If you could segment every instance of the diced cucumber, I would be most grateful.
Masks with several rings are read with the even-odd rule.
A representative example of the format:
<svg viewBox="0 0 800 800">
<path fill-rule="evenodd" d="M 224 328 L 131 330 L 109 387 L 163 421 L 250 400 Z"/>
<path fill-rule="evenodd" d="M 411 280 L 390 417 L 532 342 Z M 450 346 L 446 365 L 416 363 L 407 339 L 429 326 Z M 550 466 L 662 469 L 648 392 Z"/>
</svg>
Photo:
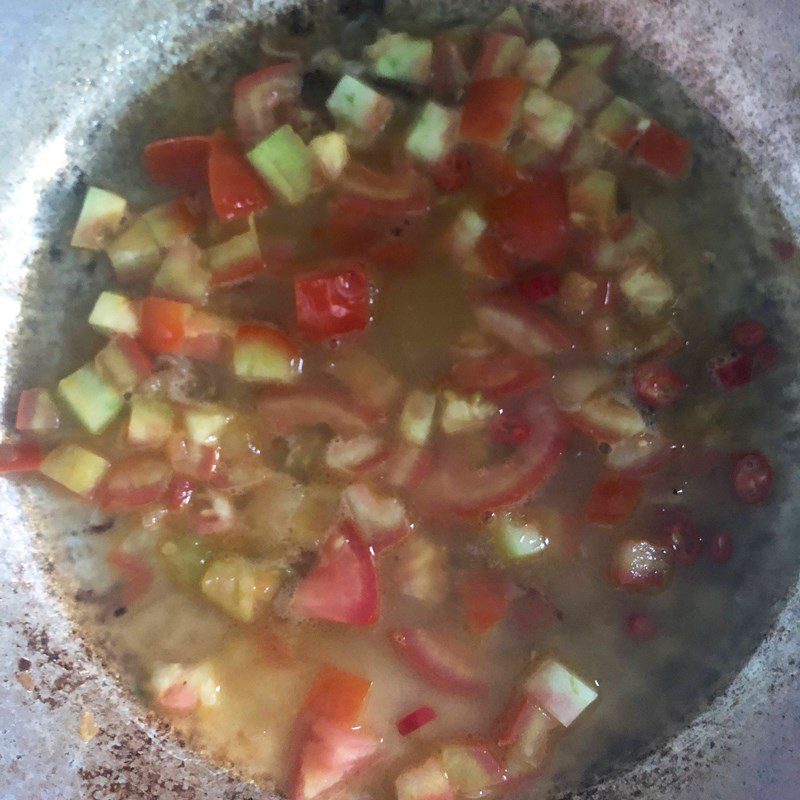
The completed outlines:
<svg viewBox="0 0 800 800">
<path fill-rule="evenodd" d="M 426 85 L 430 81 L 433 46 L 430 39 L 410 37 L 407 33 L 392 33 L 383 30 L 375 43 L 365 48 L 365 55 L 371 66 L 371 71 L 379 77 L 421 85 Z"/>
<path fill-rule="evenodd" d="M 574 61 L 586 65 L 598 73 L 604 74 L 610 70 L 617 50 L 617 43 L 609 38 L 586 42 L 567 48 L 564 52 Z"/>
<path fill-rule="evenodd" d="M 261 142 L 247 154 L 247 158 L 272 189 L 286 202 L 293 205 L 304 201 L 311 191 L 312 166 L 311 153 L 299 135 L 288 125 L 284 125 Z"/>
<path fill-rule="evenodd" d="M 117 280 L 122 283 L 127 283 L 150 278 L 157 268 L 161 259 L 161 252 L 157 242 L 150 231 L 150 227 L 144 217 L 141 217 L 105 248 L 114 269 Z"/>
<path fill-rule="evenodd" d="M 629 150 L 650 122 L 643 110 L 623 97 L 615 97 L 598 115 L 593 124 L 592 130 L 596 138 L 602 142 L 624 151 Z"/>
<path fill-rule="evenodd" d="M 443 432 L 448 435 L 463 432 L 480 428 L 499 411 L 498 406 L 484 398 L 480 393 L 476 393 L 469 397 L 458 394 L 450 390 L 444 390 L 442 394 L 443 405 L 440 420 L 440 425 Z"/>
<path fill-rule="evenodd" d="M 133 300 L 124 295 L 104 290 L 99 296 L 88 319 L 89 324 L 100 332 L 108 334 L 122 333 L 135 337 L 139 331 L 139 317 Z"/>
<path fill-rule="evenodd" d="M 160 552 L 170 577 L 185 588 L 198 588 L 214 552 L 204 540 L 188 535 L 168 537 L 161 545 Z"/>
<path fill-rule="evenodd" d="M 240 555 L 230 555 L 212 560 L 203 575 L 201 583 L 201 589 L 204 595 L 231 616 L 245 622 L 253 621 L 259 601 L 264 600 L 279 586 L 281 575 L 277 569 L 266 569 Z"/>
<path fill-rule="evenodd" d="M 152 287 L 155 294 L 195 305 L 206 305 L 211 277 L 209 272 L 203 268 L 204 255 L 202 250 L 188 238 L 178 241 L 170 248 L 153 280 Z"/>
<path fill-rule="evenodd" d="M 144 377 L 152 373 L 152 364 L 147 356 L 135 340 L 125 334 L 121 334 L 114 337 L 95 357 L 94 364 L 100 376 L 121 392 L 131 391 Z"/>
<path fill-rule="evenodd" d="M 170 403 L 148 397 L 136 395 L 132 398 L 127 437 L 128 442 L 133 445 L 157 448 L 165 444 L 173 432 L 174 420 L 174 413 Z"/>
<path fill-rule="evenodd" d="M 50 452 L 44 459 L 40 467 L 40 473 L 60 484 L 69 490 L 82 497 L 89 498 L 99 484 L 110 467 L 110 462 L 101 456 L 89 450 L 74 444 L 65 444 Z"/>
<path fill-rule="evenodd" d="M 405 402 L 401 413 L 399 426 L 402 436 L 411 443 L 421 446 L 425 444 L 430 437 L 437 404 L 437 399 L 434 393 L 421 390 L 414 390 L 408 396 Z"/>
<path fill-rule="evenodd" d="M 430 100 L 425 105 L 407 137 L 405 146 L 408 153 L 414 157 L 426 163 L 434 163 L 440 160 L 454 148 L 458 140 L 459 124 L 460 116 L 458 111 L 446 108 Z"/>
<path fill-rule="evenodd" d="M 98 434 L 119 414 L 124 402 L 121 394 L 110 384 L 103 379 L 92 365 L 87 364 L 60 381 L 58 385 L 58 393 L 86 429 L 93 434 Z"/>
<path fill-rule="evenodd" d="M 523 105 L 523 121 L 526 132 L 536 141 L 552 151 L 560 150 L 566 142 L 576 122 L 575 112 L 566 104 L 555 99 L 541 89 L 533 87 L 526 94 Z"/>
<path fill-rule="evenodd" d="M 198 445 L 204 445 L 216 443 L 220 435 L 234 417 L 232 410 L 221 406 L 212 405 L 187 408 L 184 413 L 184 424 L 188 435 L 191 441 Z"/>
<path fill-rule="evenodd" d="M 198 227 L 198 222 L 195 211 L 190 206 L 190 201 L 185 197 L 179 197 L 154 207 L 146 212 L 142 218 L 148 226 L 151 234 L 160 248 L 165 250 L 171 247 L 177 242 L 195 233 Z"/>
<path fill-rule="evenodd" d="M 263 267 L 263 262 L 258 235 L 254 222 L 254 218 L 251 214 L 247 231 L 211 247 L 206 250 L 206 266 L 210 272 L 212 284 L 221 286 L 231 285 L 260 272 Z"/>
<path fill-rule="evenodd" d="M 549 39 L 543 38 L 530 45 L 521 59 L 518 69 L 518 74 L 527 82 L 531 83 L 540 88 L 544 89 L 549 86 L 561 62 L 561 53 L 557 45 Z"/>
<path fill-rule="evenodd" d="M 441 602 L 449 592 L 446 551 L 443 547 L 420 535 L 414 535 L 401 546 L 396 576 L 400 591 L 405 595 L 426 603 L 435 604 Z"/>
<path fill-rule="evenodd" d="M 648 315 L 657 314 L 674 300 L 674 292 L 670 283 L 655 267 L 649 260 L 643 260 L 627 268 L 620 276 L 619 285 L 623 294 L 633 307 L 643 314 Z"/>
<path fill-rule="evenodd" d="M 484 217 L 472 208 L 463 208 L 459 213 L 449 231 L 451 251 L 456 258 L 462 258 L 473 251 L 478 241 L 488 226 Z"/>
<path fill-rule="evenodd" d="M 560 535 L 561 519 L 559 513 L 547 507 L 527 508 L 519 512 L 507 512 L 499 515 L 491 522 L 490 526 L 495 535 L 498 548 L 502 555 L 511 560 L 526 559 L 543 553 L 550 545 L 554 536 Z"/>
<path fill-rule="evenodd" d="M 568 187 L 568 201 L 572 222 L 580 227 L 592 227 L 604 230 L 608 228 L 615 218 L 617 211 L 617 179 L 615 175 L 607 170 L 597 169 L 592 169 Z"/>
<path fill-rule="evenodd" d="M 21 392 L 18 404 L 15 428 L 21 431 L 33 431 L 38 432 L 55 430 L 59 428 L 60 420 L 58 410 L 49 392 L 43 388 L 31 388 Z"/>
<path fill-rule="evenodd" d="M 108 242 L 117 234 L 124 223 L 127 211 L 127 201 L 118 195 L 96 187 L 90 187 L 87 192 L 71 241 L 73 247 L 97 251 L 103 249 Z"/>
<path fill-rule="evenodd" d="M 524 22 L 517 8 L 513 5 L 509 5 L 496 17 L 487 24 L 485 28 L 486 31 L 497 31 L 517 34 L 523 37 L 527 36 L 527 30 Z"/>
<path fill-rule="evenodd" d="M 329 181 L 337 180 L 347 165 L 349 158 L 349 153 L 346 136 L 334 130 L 314 137 L 309 144 L 311 150 L 314 156 L 315 162 L 324 176 Z"/>
<path fill-rule="evenodd" d="M 487 36 L 484 41 L 482 50 L 475 62 L 472 69 L 472 80 L 481 80 L 496 77 L 507 77 L 515 74 L 526 51 L 526 42 L 522 37 L 506 33 L 496 32 Z"/>
<path fill-rule="evenodd" d="M 347 138 L 349 145 L 357 147 L 369 147 L 383 129 L 392 115 L 394 108 L 393 102 L 363 82 L 350 75 L 343 75 L 325 104 L 338 126 Z"/>
<path fill-rule="evenodd" d="M 440 756 L 433 756 L 419 766 L 406 768 L 395 780 L 395 793 L 397 800 L 450 800 L 454 796 Z"/>
<path fill-rule="evenodd" d="M 583 711 L 598 698 L 598 692 L 561 663 L 553 659 L 548 659 L 541 663 L 525 683 L 524 692 L 547 713 L 567 728 Z"/>
<path fill-rule="evenodd" d="M 563 102 L 572 107 L 579 116 L 586 117 L 603 107 L 612 97 L 613 93 L 609 86 L 600 78 L 594 70 L 584 64 L 577 64 L 557 81 L 551 88 L 551 93 L 554 98 Z"/>
<path fill-rule="evenodd" d="M 260 331 L 256 326 L 249 326 L 238 334 L 234 347 L 233 360 L 234 374 L 241 380 L 255 382 L 291 383 L 300 376 L 298 351 L 280 331 L 263 326 Z"/>
</svg>

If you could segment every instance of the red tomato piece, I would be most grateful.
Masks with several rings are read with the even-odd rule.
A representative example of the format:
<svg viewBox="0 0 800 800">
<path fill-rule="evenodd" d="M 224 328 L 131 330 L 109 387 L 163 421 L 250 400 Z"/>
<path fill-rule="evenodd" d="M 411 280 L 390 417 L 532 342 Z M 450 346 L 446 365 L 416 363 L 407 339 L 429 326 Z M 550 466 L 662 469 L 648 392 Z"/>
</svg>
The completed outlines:
<svg viewBox="0 0 800 800">
<path fill-rule="evenodd" d="M 211 138 L 208 156 L 208 178 L 210 195 L 217 215 L 221 220 L 229 221 L 241 217 L 246 217 L 267 207 L 272 199 L 270 192 L 235 142 L 218 130 Z"/>
<path fill-rule="evenodd" d="M 362 729 L 355 730 L 348 726 L 337 724 L 324 718 L 317 718 L 310 726 L 303 737 L 292 795 L 293 800 L 313 800 L 324 795 L 367 764 L 379 751 L 381 740 Z"/>
<path fill-rule="evenodd" d="M 691 158 L 691 142 L 657 122 L 653 120 L 642 134 L 633 151 L 635 157 L 638 161 L 659 172 L 675 178 L 683 177 L 687 173 Z"/>
<path fill-rule="evenodd" d="M 569 211 L 564 180 L 559 172 L 539 174 L 531 183 L 523 185 L 507 194 L 489 201 L 486 206 L 487 220 L 510 256 L 525 266 L 540 263 L 558 267 L 565 258 L 569 242 Z"/>
<path fill-rule="evenodd" d="M 421 706 L 398 720 L 396 724 L 398 732 L 401 736 L 407 736 L 436 719 L 437 715 L 434 709 L 427 705 Z"/>
<path fill-rule="evenodd" d="M 208 169 L 210 136 L 186 136 L 155 141 L 147 145 L 144 150 L 145 167 L 151 180 L 160 184 L 191 191 L 202 189 L 208 181 Z"/>
<path fill-rule="evenodd" d="M 626 619 L 626 628 L 630 636 L 634 639 L 640 641 L 647 641 L 655 637 L 659 631 L 659 627 L 655 620 L 648 614 L 641 612 L 632 612 Z"/>
<path fill-rule="evenodd" d="M 536 304 L 559 294 L 560 286 L 560 275 L 554 270 L 547 270 L 522 280 L 517 287 L 518 293 L 523 299 L 532 304 Z"/>
<path fill-rule="evenodd" d="M 723 389 L 728 390 L 746 385 L 752 381 L 754 374 L 754 359 L 751 353 L 734 351 L 710 360 L 708 365 L 710 374 L 718 385 Z"/>
<path fill-rule="evenodd" d="M 318 619 L 358 626 L 374 625 L 379 616 L 379 600 L 377 575 L 373 557 L 351 523 L 343 523 L 330 536 L 323 547 L 316 565 L 298 584 L 289 603 L 293 612 L 302 618 Z"/>
<path fill-rule="evenodd" d="M 741 454 L 734 459 L 731 477 L 734 490 L 739 500 L 746 504 L 758 504 L 763 502 L 772 494 L 773 474 L 771 465 L 763 454 L 754 451 Z"/>
<path fill-rule="evenodd" d="M 469 146 L 468 152 L 471 168 L 471 178 L 477 185 L 491 196 L 503 195 L 526 181 L 530 176 L 524 175 L 516 163 L 504 151 L 487 146 L 474 144 Z"/>
<path fill-rule="evenodd" d="M 134 456 L 115 463 L 109 471 L 100 490 L 99 500 L 101 508 L 114 511 L 133 508 L 158 502 L 164 498 L 172 475 L 172 469 L 164 459 L 151 456 Z"/>
<path fill-rule="evenodd" d="M 506 616 L 510 605 L 509 588 L 508 582 L 501 576 L 487 572 L 474 572 L 464 577 L 458 587 L 464 609 L 465 616 L 468 627 L 476 633 L 482 633 L 492 628 Z"/>
<path fill-rule="evenodd" d="M 509 134 L 517 115 L 520 102 L 525 88 L 524 81 L 517 77 L 498 77 L 475 81 L 468 87 L 462 108 L 460 127 L 460 134 L 463 141 L 494 146 L 501 145 Z"/>
<path fill-rule="evenodd" d="M 474 468 L 456 448 L 438 455 L 426 480 L 422 482 L 416 493 L 419 511 L 434 517 L 473 516 L 505 507 L 533 494 L 539 486 L 549 478 L 558 464 L 565 446 L 566 432 L 558 413 L 549 400 L 539 395 L 532 395 L 518 414 L 530 428 L 532 435 L 515 447 L 501 461 Z"/>
<path fill-rule="evenodd" d="M 433 41 L 431 86 L 435 97 L 449 101 L 456 99 L 469 80 L 469 73 L 466 67 L 461 47 L 454 37 L 445 32 L 433 36 Z"/>
<path fill-rule="evenodd" d="M 754 350 L 764 343 L 767 337 L 767 331 L 765 326 L 760 322 L 753 320 L 745 320 L 734 325 L 729 333 L 729 337 L 732 343 L 735 346 L 744 350 Z"/>
<path fill-rule="evenodd" d="M 450 374 L 450 379 L 454 387 L 464 393 L 480 392 L 486 396 L 493 399 L 506 397 L 517 394 L 525 390 L 538 388 L 547 383 L 551 376 L 549 368 L 537 360 L 514 353 L 493 353 L 486 356 L 465 356 L 455 363 Z"/>
<path fill-rule="evenodd" d="M 725 533 L 716 533 L 712 535 L 710 542 L 710 556 L 712 560 L 717 563 L 726 563 L 732 557 L 733 551 L 733 544 L 730 535 Z"/>
<path fill-rule="evenodd" d="M 475 696 L 483 694 L 487 688 L 485 681 L 481 676 L 473 653 L 461 642 L 442 632 L 419 628 L 397 628 L 390 631 L 390 642 L 397 653 L 413 671 L 432 685 L 448 693 L 467 696 Z"/>
<path fill-rule="evenodd" d="M 372 682 L 360 676 L 325 664 L 314 677 L 301 710 L 315 717 L 322 717 L 332 722 L 346 726 L 356 726 L 368 696 Z"/>
<path fill-rule="evenodd" d="M 34 471 L 40 467 L 45 455 L 36 442 L 5 443 L 0 444 L 0 474 Z"/>
<path fill-rule="evenodd" d="M 517 417 L 505 414 L 493 422 L 490 428 L 490 436 L 494 442 L 511 446 L 518 445 L 527 440 L 531 434 L 530 426 L 523 420 Z"/>
<path fill-rule="evenodd" d="M 236 329 L 235 322 L 217 316 L 211 313 L 195 309 L 187 317 L 184 324 L 184 331 L 185 337 L 180 349 L 180 354 L 200 361 L 217 362 L 226 360 L 232 347 Z"/>
<path fill-rule="evenodd" d="M 185 324 L 191 312 L 191 305 L 158 297 L 147 297 L 142 301 L 140 315 L 140 332 L 139 336 L 141 343 L 146 350 L 158 353 L 174 353 L 179 352 L 183 344 L 185 336 Z"/>
<path fill-rule="evenodd" d="M 255 144 L 271 133 L 282 124 L 281 113 L 299 102 L 302 82 L 301 77 L 301 66 L 298 60 L 270 66 L 243 77 L 236 82 L 233 89 L 233 114 L 238 138 L 248 146 Z"/>
<path fill-rule="evenodd" d="M 267 431 L 274 436 L 285 436 L 297 428 L 322 424 L 327 424 L 336 435 L 347 438 L 366 433 L 375 419 L 348 394 L 331 388 L 323 392 L 303 387 L 273 387 L 259 405 L 259 414 Z"/>
<path fill-rule="evenodd" d="M 466 186 L 471 176 L 472 168 L 470 160 L 466 153 L 457 149 L 448 154 L 432 166 L 433 181 L 440 190 L 449 193 L 460 191 Z"/>
<path fill-rule="evenodd" d="M 364 330 L 369 320 L 370 299 L 368 278 L 360 264 L 355 263 L 350 266 L 343 265 L 339 269 L 304 275 L 295 276 L 295 303 L 297 323 L 301 334 L 310 339 L 321 340 L 344 334 Z"/>
<path fill-rule="evenodd" d="M 602 525 L 619 525 L 628 520 L 639 501 L 642 491 L 641 481 L 617 475 L 605 475 L 600 477 L 591 490 L 584 512 L 584 516 L 587 522 Z"/>
<path fill-rule="evenodd" d="M 657 408 L 669 405 L 676 401 L 685 390 L 685 381 L 679 373 L 661 361 L 646 361 L 637 366 L 633 374 L 633 387 L 639 399 L 646 405 L 652 408 Z"/>
<path fill-rule="evenodd" d="M 130 605 L 145 596 L 150 590 L 153 584 L 154 574 L 152 567 L 142 555 L 113 549 L 108 555 L 107 561 L 121 574 L 123 580 L 122 587 L 122 601 L 126 606 Z"/>
</svg>

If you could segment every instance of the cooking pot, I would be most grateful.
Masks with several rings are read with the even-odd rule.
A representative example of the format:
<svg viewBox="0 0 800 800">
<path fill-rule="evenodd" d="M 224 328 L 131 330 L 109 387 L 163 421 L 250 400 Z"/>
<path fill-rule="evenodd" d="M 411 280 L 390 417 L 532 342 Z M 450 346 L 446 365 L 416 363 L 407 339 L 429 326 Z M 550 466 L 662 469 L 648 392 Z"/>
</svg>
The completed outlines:
<svg viewBox="0 0 800 800">
<path fill-rule="evenodd" d="M 742 544 L 749 554 L 731 582 L 728 613 L 740 621 L 723 670 L 709 673 L 702 702 L 694 702 L 681 729 L 667 740 L 649 742 L 649 753 L 619 752 L 615 762 L 574 789 L 572 798 L 724 798 L 797 798 L 800 765 L 794 752 L 800 731 L 800 587 L 797 583 L 800 547 L 795 525 L 799 507 L 800 385 L 790 374 L 798 359 L 800 292 L 797 258 L 781 261 L 770 248 L 770 240 L 788 241 L 800 231 L 800 11 L 795 0 L 544 0 L 530 10 L 536 31 L 614 32 L 630 47 L 621 63 L 620 82 L 632 86 L 660 75 L 648 106 L 691 137 L 703 169 L 721 177 L 716 192 L 719 259 L 731 280 L 720 279 L 719 305 L 755 307 L 778 331 L 788 376 L 775 418 L 762 420 L 783 475 L 775 502 Z M 198 86 L 229 82 L 258 42 L 258 23 L 280 17 L 289 25 L 323 24 L 330 7 L 313 1 L 310 10 L 277 0 L 141 0 L 126 5 L 98 0 L 31 0 L 26 4 L 6 4 L 0 59 L 3 74 L 0 167 L 0 387 L 9 431 L 13 400 L 21 387 L 61 376 L 66 346 L 79 351 L 86 343 L 73 338 L 71 321 L 83 319 L 108 273 L 101 261 L 72 253 L 65 244 L 87 181 L 123 188 L 135 205 L 139 147 L 151 137 L 209 129 L 223 105 L 209 97 L 193 117 Z M 88 613 L 93 593 L 103 591 L 92 568 L 102 525 L 81 509 L 18 481 L 0 483 L 0 650 L 3 668 L 0 684 L 0 798 L 253 800 L 269 794 L 192 752 L 122 689 L 114 676 L 118 667 Z M 389 15 L 434 20 L 498 12 L 498 2 L 412 1 L 388 5 Z M 364 9 L 359 0 L 341 0 L 338 13 L 358 16 Z"/>
</svg>

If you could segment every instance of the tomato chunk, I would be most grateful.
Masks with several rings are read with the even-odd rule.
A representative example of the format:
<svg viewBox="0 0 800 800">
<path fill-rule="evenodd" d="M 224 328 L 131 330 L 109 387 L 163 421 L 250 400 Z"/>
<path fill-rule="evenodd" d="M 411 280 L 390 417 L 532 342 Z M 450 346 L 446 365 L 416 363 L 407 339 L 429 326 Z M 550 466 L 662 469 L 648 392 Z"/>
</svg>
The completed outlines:
<svg viewBox="0 0 800 800">
<path fill-rule="evenodd" d="M 222 220 L 228 221 L 241 217 L 246 217 L 267 207 L 272 199 L 270 192 L 234 141 L 218 130 L 211 138 L 208 159 L 208 177 L 210 194 L 217 216 Z"/>
<path fill-rule="evenodd" d="M 361 714 L 371 687 L 371 681 L 360 676 L 326 664 L 322 667 L 313 680 L 305 699 L 303 710 L 317 717 L 322 717 L 335 723 L 347 726 L 355 726 Z"/>
<path fill-rule="evenodd" d="M 655 170 L 671 177 L 679 178 L 684 176 L 688 170 L 691 158 L 691 145 L 689 141 L 654 120 L 645 130 L 634 149 L 635 158 L 642 163 Z"/>
<path fill-rule="evenodd" d="M 0 444 L 0 474 L 8 473 L 33 471 L 39 468 L 44 458 L 44 454 L 38 444 L 34 442 L 20 442 L 18 443 L 6 443 Z"/>
<path fill-rule="evenodd" d="M 321 340 L 344 334 L 363 330 L 367 325 L 369 318 L 369 283 L 365 273 L 359 263 L 336 270 L 295 277 L 295 302 L 297 323 L 301 334 L 312 340 Z"/>
<path fill-rule="evenodd" d="M 464 577 L 460 583 L 459 588 L 468 627 L 479 634 L 492 628 L 505 617 L 508 611 L 510 602 L 508 582 L 501 576 L 487 572 L 475 572 Z"/>
<path fill-rule="evenodd" d="M 633 385 L 639 399 L 649 407 L 656 408 L 669 405 L 676 401 L 682 393 L 685 387 L 685 382 L 680 374 L 663 362 L 655 361 L 648 361 L 639 365 L 633 373 Z"/>
<path fill-rule="evenodd" d="M 486 208 L 487 219 L 509 255 L 523 265 L 544 264 L 558 267 L 565 258 L 569 241 L 569 211 L 564 180 L 560 173 L 549 173 L 538 176 L 532 183 L 521 186 L 506 195 L 488 201 Z"/>
<path fill-rule="evenodd" d="M 630 517 L 639 501 L 642 490 L 641 481 L 616 475 L 606 475 L 600 477 L 592 489 L 584 512 L 586 520 L 591 523 L 603 525 L 620 525 Z"/>
<path fill-rule="evenodd" d="M 307 575 L 299 582 L 291 599 L 290 607 L 299 617 L 319 619 L 351 625 L 366 626 L 374 624 L 379 617 L 379 601 L 377 577 L 374 560 L 372 555 L 351 524 L 343 523 L 326 541 L 317 563 Z"/>
<path fill-rule="evenodd" d="M 185 336 L 185 324 L 191 312 L 191 308 L 188 304 L 156 297 L 148 297 L 142 300 L 140 322 L 140 341 L 145 349 L 157 353 L 174 353 L 179 352 L 183 344 Z"/>
<path fill-rule="evenodd" d="M 501 145 L 510 133 L 518 112 L 525 86 L 523 79 L 516 77 L 496 77 L 473 82 L 467 90 L 462 109 L 460 128 L 460 135 L 464 141 L 495 146 Z"/>
<path fill-rule="evenodd" d="M 144 148 L 144 160 L 146 169 L 151 179 L 157 183 L 191 191 L 203 188 L 208 180 L 208 168 L 210 136 L 186 136 L 153 141 Z"/>
</svg>

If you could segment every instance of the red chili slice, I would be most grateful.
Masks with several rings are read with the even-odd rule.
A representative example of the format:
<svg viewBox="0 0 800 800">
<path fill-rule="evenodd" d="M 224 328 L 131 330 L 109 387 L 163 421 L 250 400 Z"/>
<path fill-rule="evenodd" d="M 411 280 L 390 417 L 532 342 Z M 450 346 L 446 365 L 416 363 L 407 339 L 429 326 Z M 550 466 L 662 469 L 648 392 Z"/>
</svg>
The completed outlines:
<svg viewBox="0 0 800 800">
<path fill-rule="evenodd" d="M 712 535 L 710 542 L 710 554 L 711 560 L 717 563 L 725 563 L 731 559 L 733 552 L 733 544 L 730 535 L 723 533 L 716 533 Z"/>
<path fill-rule="evenodd" d="M 438 455 L 429 474 L 416 493 L 421 513 L 436 517 L 471 516 L 502 508 L 533 494 L 555 469 L 563 452 L 566 440 L 566 431 L 555 408 L 550 401 L 540 395 L 532 395 L 519 413 L 519 418 L 531 428 L 531 436 L 512 450 L 503 461 L 476 468 L 472 466 L 454 449 Z"/>
<path fill-rule="evenodd" d="M 379 614 L 379 600 L 377 574 L 373 557 L 351 523 L 343 523 L 333 532 L 324 545 L 317 563 L 307 575 L 300 580 L 291 598 L 290 608 L 298 617 L 317 619 L 357 626 L 369 626 L 377 622 Z"/>
<path fill-rule="evenodd" d="M 272 199 L 270 192 L 234 141 L 218 130 L 211 138 L 208 159 L 208 177 L 210 194 L 217 216 L 222 220 L 228 221 L 241 217 L 246 217 L 267 207 Z"/>
<path fill-rule="evenodd" d="M 150 177 L 156 183 L 190 191 L 203 188 L 208 180 L 208 167 L 210 136 L 187 136 L 153 141 L 144 148 L 145 166 Z"/>
<path fill-rule="evenodd" d="M 396 724 L 398 732 L 401 736 L 406 736 L 414 732 L 430 722 L 436 719 L 437 715 L 434 709 L 429 706 L 421 706 L 399 719 Z"/>
<path fill-rule="evenodd" d="M 652 408 L 664 407 L 671 404 L 677 400 L 685 389 L 685 382 L 679 373 L 661 361 L 646 361 L 637 366 L 633 374 L 633 386 L 639 399 L 645 404 Z"/>
<path fill-rule="evenodd" d="M 455 363 L 451 371 L 450 380 L 455 388 L 465 393 L 480 392 L 489 398 L 501 398 L 517 394 L 525 390 L 539 388 L 551 378 L 551 371 L 539 361 L 513 353 L 494 353 L 487 356 L 464 357 Z"/>
<path fill-rule="evenodd" d="M 448 693 L 469 696 L 482 695 L 488 687 L 480 674 L 472 653 L 463 643 L 444 633 L 421 628 L 395 628 L 390 633 L 390 642 L 400 657 L 421 677 L 434 686 Z"/>
<path fill-rule="evenodd" d="M 527 440 L 531 434 L 530 426 L 523 420 L 517 417 L 505 414 L 493 422 L 490 428 L 490 435 L 493 441 L 507 445 L 518 445 Z"/>
<path fill-rule="evenodd" d="M 763 502 L 772 494 L 773 475 L 771 465 L 763 454 L 754 451 L 741 454 L 735 458 L 733 465 L 731 476 L 733 488 L 739 500 L 746 504 L 758 504 Z"/>
</svg>

